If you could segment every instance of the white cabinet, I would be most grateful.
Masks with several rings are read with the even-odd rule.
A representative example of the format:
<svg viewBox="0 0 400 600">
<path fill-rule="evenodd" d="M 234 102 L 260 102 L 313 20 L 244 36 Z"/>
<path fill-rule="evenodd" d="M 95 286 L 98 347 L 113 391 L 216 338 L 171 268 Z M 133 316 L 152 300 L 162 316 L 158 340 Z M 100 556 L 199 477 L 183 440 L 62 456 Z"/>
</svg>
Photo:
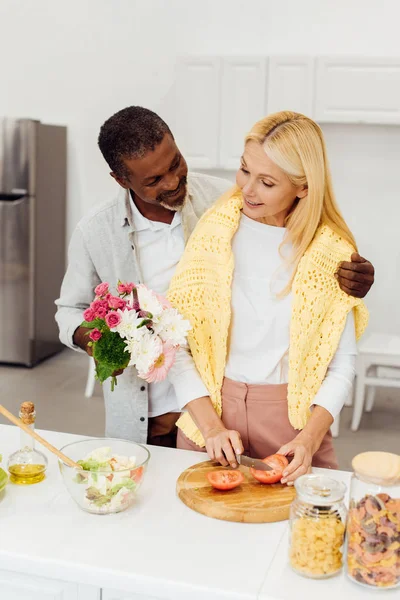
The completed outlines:
<svg viewBox="0 0 400 600">
<path fill-rule="evenodd" d="M 178 62 L 173 125 L 173 133 L 190 167 L 194 169 L 237 169 L 245 135 L 256 121 L 268 114 L 282 110 L 291 110 L 303 113 L 321 123 L 363 123 L 400 125 L 400 59 L 359 57 L 267 56 L 242 56 L 208 57 L 184 57 Z"/>
<path fill-rule="evenodd" d="M 217 166 L 228 169 L 235 169 L 239 167 L 240 159 L 243 149 L 245 136 L 255 122 L 266 115 L 266 92 L 267 82 L 266 78 L 267 58 L 248 57 L 232 58 L 223 59 L 222 65 L 221 116 L 219 155 L 219 162 Z"/>
<path fill-rule="evenodd" d="M 321 122 L 362 123 L 391 124 L 400 124 L 400 59 L 376 58 L 326 57 L 317 58 L 316 89 L 316 119 Z"/>
<path fill-rule="evenodd" d="M 180 58 L 177 68 L 176 97 L 176 111 L 175 126 L 173 131 L 178 145 L 191 168 L 212 168 L 218 163 L 220 92 L 220 59 L 211 57 Z"/>
<path fill-rule="evenodd" d="M 290 110 L 302 113 L 310 117 L 313 117 L 314 89 L 314 58 L 310 57 L 292 56 L 274 56 L 269 59 L 268 87 L 267 102 L 267 109 L 266 114 L 277 112 L 283 110 Z"/>
<path fill-rule="evenodd" d="M 39 577 L 8 571 L 0 571 L 0 596 L 1 600 L 100 600 L 100 589 L 90 586 L 82 585 Z"/>
</svg>

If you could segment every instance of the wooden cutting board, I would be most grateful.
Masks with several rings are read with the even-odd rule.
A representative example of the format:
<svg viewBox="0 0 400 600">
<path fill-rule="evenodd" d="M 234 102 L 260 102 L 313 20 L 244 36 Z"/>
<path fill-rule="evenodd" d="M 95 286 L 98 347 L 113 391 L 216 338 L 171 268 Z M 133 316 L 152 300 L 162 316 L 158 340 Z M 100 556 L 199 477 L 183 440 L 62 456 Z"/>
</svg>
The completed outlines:
<svg viewBox="0 0 400 600">
<path fill-rule="evenodd" d="M 240 466 L 239 470 L 243 473 L 245 479 L 241 485 L 231 491 L 220 491 L 213 488 L 207 478 L 207 472 L 226 469 L 217 463 L 210 461 L 205 461 L 192 466 L 185 470 L 179 477 L 177 483 L 177 493 L 180 499 L 190 508 L 204 515 L 218 519 L 237 522 L 258 523 L 274 522 L 288 519 L 291 503 L 296 495 L 294 487 L 280 484 L 262 484 L 253 478 L 248 468 Z"/>
</svg>

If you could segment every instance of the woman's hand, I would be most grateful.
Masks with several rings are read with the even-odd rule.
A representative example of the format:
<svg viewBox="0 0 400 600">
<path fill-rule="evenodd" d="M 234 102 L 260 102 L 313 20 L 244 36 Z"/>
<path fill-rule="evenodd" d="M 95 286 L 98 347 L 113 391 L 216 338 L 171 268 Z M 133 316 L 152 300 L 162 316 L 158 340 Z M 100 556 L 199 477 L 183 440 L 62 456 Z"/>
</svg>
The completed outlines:
<svg viewBox="0 0 400 600">
<path fill-rule="evenodd" d="M 209 396 L 205 396 L 191 401 L 183 408 L 186 408 L 200 430 L 205 441 L 206 449 L 211 460 L 217 460 L 221 465 L 226 466 L 229 464 L 235 469 L 237 466 L 236 454 L 242 454 L 244 450 L 240 435 L 236 430 L 227 430 L 221 419 L 217 414 Z"/>
<path fill-rule="evenodd" d="M 293 456 L 293 459 L 285 469 L 280 483 L 286 483 L 289 485 L 293 485 L 294 480 L 308 472 L 310 472 L 313 455 L 312 445 L 310 440 L 306 440 L 299 434 L 290 442 L 280 448 L 277 453 L 286 456 Z"/>
<path fill-rule="evenodd" d="M 236 430 L 229 430 L 222 426 L 220 426 L 209 430 L 204 436 L 207 451 L 211 460 L 217 460 L 221 465 L 226 466 L 230 465 L 231 467 L 236 468 L 237 466 L 236 454 L 242 454 L 244 450 L 240 435 Z"/>
<path fill-rule="evenodd" d="M 293 456 L 293 459 L 283 473 L 282 483 L 286 483 L 293 485 L 294 480 L 306 473 L 311 471 L 312 458 L 319 448 L 333 421 L 332 415 L 324 408 L 318 405 L 313 408 L 311 415 L 307 424 L 301 432 L 290 442 L 282 446 L 277 452 L 286 456 Z"/>
</svg>

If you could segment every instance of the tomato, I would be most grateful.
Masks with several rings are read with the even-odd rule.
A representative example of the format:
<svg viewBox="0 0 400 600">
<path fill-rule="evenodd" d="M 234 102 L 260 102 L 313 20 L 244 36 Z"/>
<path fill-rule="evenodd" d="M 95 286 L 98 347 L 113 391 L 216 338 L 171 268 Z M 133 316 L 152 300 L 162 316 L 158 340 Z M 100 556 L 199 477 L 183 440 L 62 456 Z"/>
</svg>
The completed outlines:
<svg viewBox="0 0 400 600">
<path fill-rule="evenodd" d="M 287 458 L 282 455 L 276 454 L 265 458 L 262 460 L 273 468 L 273 470 L 267 471 L 257 470 L 251 467 L 250 471 L 254 478 L 261 483 L 268 484 L 278 483 L 281 479 L 283 474 L 283 471 L 288 464 Z"/>
<path fill-rule="evenodd" d="M 130 471 L 130 478 L 138 484 L 140 483 L 143 477 L 143 467 L 139 467 L 135 469 Z"/>
<path fill-rule="evenodd" d="M 207 473 L 207 477 L 212 486 L 216 489 L 225 491 L 233 489 L 240 485 L 244 480 L 244 476 L 240 471 L 230 470 L 218 470 Z"/>
</svg>

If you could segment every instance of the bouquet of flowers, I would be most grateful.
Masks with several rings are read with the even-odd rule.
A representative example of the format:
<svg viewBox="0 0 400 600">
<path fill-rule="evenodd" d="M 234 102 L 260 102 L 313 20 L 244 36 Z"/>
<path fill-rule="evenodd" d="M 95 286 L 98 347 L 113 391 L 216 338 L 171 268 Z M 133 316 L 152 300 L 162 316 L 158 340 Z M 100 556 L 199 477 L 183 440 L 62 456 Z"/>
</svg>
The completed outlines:
<svg viewBox="0 0 400 600">
<path fill-rule="evenodd" d="M 102 383 L 111 376 L 111 388 L 113 391 L 116 380 L 113 372 L 132 366 L 136 367 L 139 377 L 150 383 L 164 380 L 174 361 L 176 353 L 180 346 L 185 344 L 187 333 L 192 327 L 166 299 L 150 290 L 146 286 L 129 283 L 123 283 L 119 281 L 117 287 L 117 295 L 112 295 L 109 290 L 109 283 L 103 282 L 95 288 L 95 299 L 84 312 L 84 320 L 81 326 L 90 329 L 88 333 L 93 356 L 96 362 L 96 377 Z"/>
</svg>

